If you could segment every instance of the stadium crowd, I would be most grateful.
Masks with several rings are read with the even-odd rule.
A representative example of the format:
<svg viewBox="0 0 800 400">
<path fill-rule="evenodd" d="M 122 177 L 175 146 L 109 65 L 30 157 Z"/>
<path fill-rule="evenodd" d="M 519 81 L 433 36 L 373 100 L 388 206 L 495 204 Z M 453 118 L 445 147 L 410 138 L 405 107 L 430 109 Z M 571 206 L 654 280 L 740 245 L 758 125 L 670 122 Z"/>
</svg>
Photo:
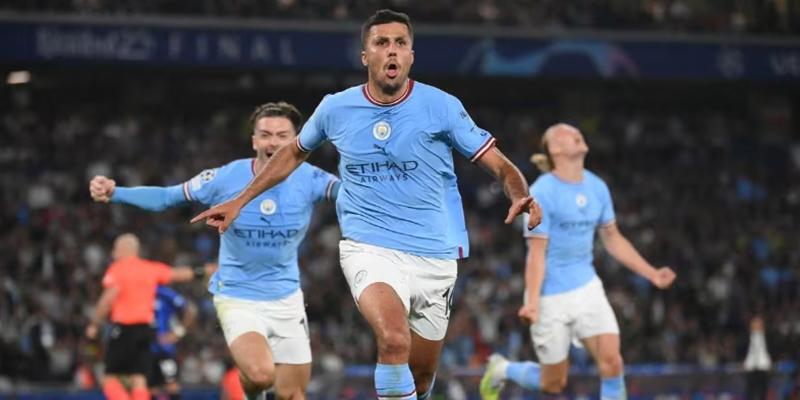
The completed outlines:
<svg viewBox="0 0 800 400">
<path fill-rule="evenodd" d="M 765 317 L 770 354 L 775 362 L 800 360 L 800 188 L 800 142 L 789 134 L 792 109 L 757 115 L 711 107 L 653 107 L 630 101 L 626 107 L 610 105 L 571 109 L 556 107 L 538 109 L 528 104 L 468 107 L 476 122 L 497 136 L 501 147 L 532 182 L 537 173 L 528 160 L 546 126 L 561 119 L 581 128 L 592 148 L 587 165 L 604 178 L 612 189 L 620 227 L 649 260 L 674 267 L 679 276 L 673 289 L 661 293 L 598 251 L 595 263 L 621 324 L 623 356 L 628 364 L 647 362 L 692 363 L 710 367 L 743 360 L 747 348 L 749 316 L 759 312 Z M 251 154 L 246 118 L 254 104 L 186 110 L 170 99 L 151 95 L 134 106 L 97 94 L 92 101 L 65 101 L 24 87 L 4 89 L 0 110 L 0 220 L 4 226 L 0 238 L 0 390 L 15 382 L 48 381 L 83 382 L 87 372 L 97 368 L 100 347 L 81 336 L 99 292 L 113 237 L 128 230 L 141 236 L 146 256 L 170 263 L 199 265 L 216 257 L 217 234 L 201 224 L 189 225 L 188 220 L 199 208 L 187 208 L 154 214 L 119 205 L 97 205 L 90 200 L 87 187 L 91 176 L 102 174 L 115 178 L 120 185 L 171 185 L 186 181 L 198 172 Z M 503 226 L 507 205 L 501 190 L 485 172 L 456 156 L 472 246 L 471 258 L 461 262 L 454 309 L 442 362 L 443 367 L 480 366 L 491 352 L 500 351 L 512 358 L 534 358 L 527 332 L 516 317 L 523 293 L 524 242 L 520 226 Z M 339 233 L 333 208 L 323 204 L 316 214 L 301 252 L 301 268 L 309 315 L 316 371 L 340 371 L 344 364 L 370 364 L 374 359 L 374 344 L 352 301 L 338 264 Z M 177 287 L 199 306 L 199 321 L 179 346 L 184 383 L 216 383 L 224 371 L 226 349 L 206 288 L 197 283 Z M 335 172 L 336 154 L 328 145 L 316 153 L 311 162 Z"/>
<path fill-rule="evenodd" d="M 752 1 L 684 0 L 610 1 L 577 0 L 571 1 L 493 0 L 454 1 L 450 0 L 346 0 L 326 1 L 304 0 L 206 0 L 202 1 L 146 0 L 109 1 L 105 0 L 9 0 L 0 5 L 0 10 L 31 12 L 52 12 L 97 15 L 180 15 L 226 17 L 349 21 L 359 22 L 379 8 L 386 7 L 402 11 L 410 11 L 415 21 L 423 23 L 452 23 L 523 27 L 559 32 L 565 29 L 595 29 L 749 33 L 766 34 L 797 33 L 800 28 L 800 4 L 785 0 Z"/>
</svg>

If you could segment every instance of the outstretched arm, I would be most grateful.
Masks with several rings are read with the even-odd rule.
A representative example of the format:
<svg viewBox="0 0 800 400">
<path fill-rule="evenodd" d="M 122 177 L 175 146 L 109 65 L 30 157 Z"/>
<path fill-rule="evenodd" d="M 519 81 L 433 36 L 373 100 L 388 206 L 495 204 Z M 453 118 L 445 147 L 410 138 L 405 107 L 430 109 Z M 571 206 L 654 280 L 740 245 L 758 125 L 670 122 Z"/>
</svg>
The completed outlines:
<svg viewBox="0 0 800 400">
<path fill-rule="evenodd" d="M 527 212 L 531 215 L 528 225 L 529 230 L 535 228 L 541 221 L 541 210 L 538 204 L 528 193 L 527 183 L 521 172 L 497 148 L 493 148 L 486 152 L 477 162 L 499 181 L 503 184 L 504 191 L 506 195 L 512 202 L 508 215 L 505 221 L 506 224 L 513 222 L 514 218 L 522 213 Z"/>
<path fill-rule="evenodd" d="M 231 200 L 213 207 L 194 217 L 191 221 L 193 223 L 205 219 L 207 224 L 218 228 L 220 234 L 224 233 L 232 222 L 238 215 L 242 207 L 260 194 L 276 185 L 285 179 L 304 161 L 308 158 L 309 152 L 302 151 L 296 143 L 290 143 L 280 148 L 270 159 L 265 166 L 255 177 L 244 190 Z"/>
<path fill-rule="evenodd" d="M 660 289 L 664 289 L 670 286 L 673 282 L 676 276 L 675 272 L 669 267 L 664 267 L 656 268 L 644 259 L 624 235 L 620 232 L 616 223 L 612 222 L 600 228 L 599 233 L 602 241 L 606 249 L 612 256 L 626 267 L 632 271 L 647 279 Z"/>
<path fill-rule="evenodd" d="M 124 187 L 116 187 L 115 181 L 104 176 L 95 176 L 90 182 L 89 188 L 92 199 L 97 202 L 108 202 L 128 204 L 152 211 L 161 211 L 170 207 L 181 204 L 188 203 L 184 190 L 183 185 L 178 185 L 167 187 L 145 186 L 128 188 Z"/>
</svg>

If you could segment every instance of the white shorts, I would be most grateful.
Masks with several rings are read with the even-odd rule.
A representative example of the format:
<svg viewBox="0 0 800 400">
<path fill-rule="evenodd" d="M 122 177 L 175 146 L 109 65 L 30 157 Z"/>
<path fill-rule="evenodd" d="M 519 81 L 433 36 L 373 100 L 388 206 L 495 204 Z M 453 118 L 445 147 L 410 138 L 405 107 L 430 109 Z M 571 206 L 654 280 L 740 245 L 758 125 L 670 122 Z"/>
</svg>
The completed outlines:
<svg viewBox="0 0 800 400">
<path fill-rule="evenodd" d="M 365 288 L 374 283 L 380 282 L 390 285 L 400 298 L 407 312 L 410 329 L 426 339 L 436 341 L 444 339 L 450 315 L 454 287 L 457 275 L 457 261 L 418 256 L 399 251 L 349 240 L 341 240 L 340 245 L 340 261 L 344 275 L 350 287 L 351 293 L 356 302 Z"/>
<path fill-rule="evenodd" d="M 248 332 L 255 332 L 264 336 L 268 341 L 275 364 L 307 364 L 312 361 L 308 329 L 308 323 L 305 311 L 304 299 L 302 290 L 298 290 L 287 298 L 271 301 L 260 301 L 240 299 L 217 295 L 213 299 L 217 314 L 228 346 L 240 336 Z"/>
<path fill-rule="evenodd" d="M 614 312 L 607 299 L 600 279 L 596 277 L 582 287 L 570 291 L 553 295 L 543 296 L 540 299 L 538 322 L 530 327 L 530 331 L 536 353 L 541 364 L 555 364 L 567 359 L 572 338 L 583 339 L 602 334 L 619 334 L 619 329 Z"/>
</svg>

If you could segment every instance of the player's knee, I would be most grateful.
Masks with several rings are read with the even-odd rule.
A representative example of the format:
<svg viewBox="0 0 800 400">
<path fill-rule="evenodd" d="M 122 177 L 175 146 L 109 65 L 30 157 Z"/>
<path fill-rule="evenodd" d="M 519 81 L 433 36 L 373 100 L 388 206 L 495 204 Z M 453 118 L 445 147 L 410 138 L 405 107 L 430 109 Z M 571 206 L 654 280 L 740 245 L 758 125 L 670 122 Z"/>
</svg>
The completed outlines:
<svg viewBox="0 0 800 400">
<path fill-rule="evenodd" d="M 623 360 L 620 354 L 615 354 L 600 358 L 598 361 L 598 366 L 601 376 L 607 377 L 611 377 L 618 376 L 622 373 L 623 369 Z"/>
<path fill-rule="evenodd" d="M 386 329 L 378 334 L 378 350 L 381 355 L 407 355 L 410 350 L 410 335 L 408 331 L 399 331 Z"/>
<path fill-rule="evenodd" d="M 247 367 L 241 369 L 241 372 L 245 380 L 246 385 L 255 390 L 266 390 L 272 387 L 274 382 L 275 372 L 274 366 L 264 365 L 256 365 Z"/>
<path fill-rule="evenodd" d="M 546 393 L 551 394 L 559 394 L 565 389 L 567 382 L 567 377 L 553 377 L 555 378 L 548 379 L 541 382 L 541 390 Z"/>
</svg>

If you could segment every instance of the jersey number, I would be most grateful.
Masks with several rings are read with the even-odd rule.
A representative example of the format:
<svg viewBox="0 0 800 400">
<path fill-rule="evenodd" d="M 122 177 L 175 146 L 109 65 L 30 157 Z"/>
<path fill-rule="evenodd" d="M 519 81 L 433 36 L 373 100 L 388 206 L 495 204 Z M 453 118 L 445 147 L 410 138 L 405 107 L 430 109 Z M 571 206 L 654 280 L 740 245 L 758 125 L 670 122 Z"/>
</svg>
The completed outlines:
<svg viewBox="0 0 800 400">
<path fill-rule="evenodd" d="M 444 293 L 442 297 L 445 299 L 445 303 L 446 307 L 445 312 L 445 318 L 449 318 L 451 310 L 452 310 L 453 302 L 453 298 L 454 292 L 453 287 L 449 287 Z"/>
</svg>

